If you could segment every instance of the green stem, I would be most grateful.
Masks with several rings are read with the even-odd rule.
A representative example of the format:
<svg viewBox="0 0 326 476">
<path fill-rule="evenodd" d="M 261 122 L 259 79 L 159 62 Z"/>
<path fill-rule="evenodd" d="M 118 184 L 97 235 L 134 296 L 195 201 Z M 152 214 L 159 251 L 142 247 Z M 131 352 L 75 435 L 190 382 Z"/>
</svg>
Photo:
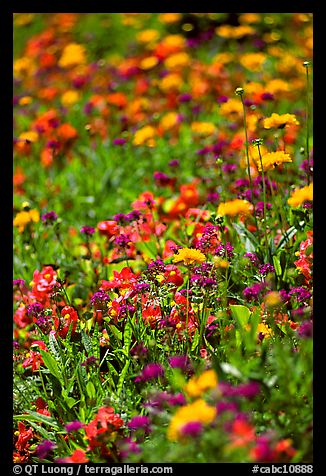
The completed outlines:
<svg viewBox="0 0 326 476">
<path fill-rule="evenodd" d="M 257 146 L 258 147 L 258 151 L 260 162 L 262 173 L 263 194 L 264 209 L 263 213 L 264 229 L 265 242 L 267 255 L 268 257 L 268 243 L 267 236 L 266 217 L 267 217 L 266 210 L 266 191 L 265 176 L 262 158 L 260 147 L 259 143 Z"/>
<path fill-rule="evenodd" d="M 307 167 L 307 180 L 308 186 L 310 183 L 310 169 L 309 158 L 310 154 L 309 147 L 309 64 L 307 64 L 306 67 L 306 147 Z"/>
<path fill-rule="evenodd" d="M 249 180 L 250 186 L 251 195 L 251 199 L 253 206 L 254 217 L 257 230 L 258 232 L 259 230 L 258 223 L 256 215 L 255 204 L 254 200 L 253 187 L 251 174 L 250 167 L 249 150 L 248 143 L 249 145 L 248 138 L 246 119 L 246 111 L 244 102 L 242 94 L 240 96 L 242 104 L 243 110 L 243 119 L 245 135 L 246 158 L 247 162 L 247 172 Z"/>
</svg>

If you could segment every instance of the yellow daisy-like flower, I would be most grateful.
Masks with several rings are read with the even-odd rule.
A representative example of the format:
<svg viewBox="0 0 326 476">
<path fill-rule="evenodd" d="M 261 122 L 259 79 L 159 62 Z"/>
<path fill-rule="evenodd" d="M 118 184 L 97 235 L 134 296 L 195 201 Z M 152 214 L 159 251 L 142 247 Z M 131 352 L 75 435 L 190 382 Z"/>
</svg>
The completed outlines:
<svg viewBox="0 0 326 476">
<path fill-rule="evenodd" d="M 133 143 L 135 145 L 143 145 L 144 143 L 151 144 L 156 132 L 155 128 L 149 125 L 147 125 L 137 131 L 136 132 L 134 136 Z"/>
<path fill-rule="evenodd" d="M 265 338 L 269 338 L 274 334 L 272 330 L 267 324 L 263 323 L 259 323 L 257 327 L 257 334 L 263 334 Z"/>
<path fill-rule="evenodd" d="M 74 90 L 67 90 L 61 97 L 61 103 L 65 106 L 69 106 L 74 104 L 79 101 L 80 96 L 78 92 Z"/>
<path fill-rule="evenodd" d="M 61 57 L 58 63 L 60 67 L 66 68 L 72 66 L 83 64 L 86 62 L 86 52 L 84 46 L 76 43 L 69 43 L 64 49 Z"/>
<path fill-rule="evenodd" d="M 288 82 L 285 81 L 281 79 L 276 78 L 271 80 L 266 83 L 266 91 L 267 91 L 272 94 L 287 92 L 290 90 L 290 86 L 289 86 Z"/>
<path fill-rule="evenodd" d="M 18 212 L 13 221 L 13 225 L 17 227 L 20 234 L 21 233 L 22 233 L 27 225 L 31 222 L 35 222 L 35 223 L 39 222 L 40 218 L 40 214 L 37 210 L 33 209 L 34 210 L 24 211 Z"/>
<path fill-rule="evenodd" d="M 168 428 L 167 433 L 167 437 L 169 440 L 176 441 L 182 438 L 182 427 L 186 424 L 190 422 L 199 422 L 203 424 L 208 424 L 212 422 L 217 415 L 217 411 L 215 407 L 208 405 L 203 399 L 199 399 L 194 402 L 188 405 L 182 407 L 177 410 L 172 419 Z"/>
<path fill-rule="evenodd" d="M 186 265 L 190 265 L 192 264 L 204 262 L 206 258 L 204 254 L 200 251 L 196 249 L 188 248 L 183 248 L 178 250 L 178 253 L 174 256 L 173 261 L 175 263 L 179 262 L 183 262 Z"/>
<path fill-rule="evenodd" d="M 304 203 L 306 201 L 313 201 L 313 183 L 312 183 L 308 186 L 306 186 L 302 188 L 294 190 L 294 192 L 292 192 L 291 196 L 288 200 L 288 204 L 292 207 L 298 207 Z"/>
<path fill-rule="evenodd" d="M 259 53 L 247 53 L 241 56 L 240 61 L 240 62 L 246 69 L 254 71 L 261 71 L 263 65 L 266 60 L 266 55 L 258 52 Z"/>
<path fill-rule="evenodd" d="M 214 124 L 210 122 L 202 122 L 194 121 L 196 122 L 192 122 L 191 127 L 192 132 L 196 133 L 200 135 L 207 136 L 212 134 L 216 132 L 216 128 Z"/>
<path fill-rule="evenodd" d="M 220 114 L 224 116 L 235 115 L 237 115 L 242 114 L 243 108 L 241 101 L 240 101 L 236 99 L 230 99 L 226 102 L 221 104 L 220 109 Z"/>
<path fill-rule="evenodd" d="M 154 67 L 158 64 L 158 58 L 155 56 L 151 56 L 144 58 L 140 63 L 140 68 L 144 70 L 148 70 Z"/>
<path fill-rule="evenodd" d="M 177 124 L 178 120 L 178 115 L 176 112 L 172 111 L 164 115 L 160 121 L 160 125 L 164 131 L 166 131 L 172 128 Z"/>
<path fill-rule="evenodd" d="M 206 391 L 217 386 L 218 382 L 216 373 L 213 369 L 209 369 L 211 370 L 204 371 L 201 375 L 192 377 L 189 381 L 185 386 L 184 389 L 187 394 L 192 397 L 198 397 L 202 395 Z"/>
<path fill-rule="evenodd" d="M 164 65 L 170 70 L 172 70 L 176 68 L 181 68 L 187 66 L 190 62 L 190 58 L 188 54 L 184 52 L 180 52 L 174 54 L 170 56 L 164 61 Z"/>
<path fill-rule="evenodd" d="M 183 80 L 178 73 L 170 73 L 165 76 L 160 80 L 159 85 L 160 89 L 164 92 L 167 92 L 173 90 L 178 90 L 183 83 Z"/>
<path fill-rule="evenodd" d="M 136 37 L 139 42 L 143 43 L 147 43 L 155 41 L 159 38 L 160 34 L 159 34 L 158 30 L 152 29 L 146 29 L 148 30 L 144 30 L 138 33 Z"/>
<path fill-rule="evenodd" d="M 263 124 L 263 125 L 265 129 L 276 128 L 283 128 L 287 126 L 294 125 L 299 125 L 299 123 L 294 114 L 283 114 L 281 115 L 274 113 L 269 117 L 264 119 Z"/>
<path fill-rule="evenodd" d="M 250 215 L 253 210 L 253 205 L 249 202 L 247 200 L 235 199 L 230 201 L 221 203 L 218 207 L 217 212 L 218 215 L 223 215 L 221 216 L 227 215 L 231 216 L 244 215 Z"/>
<path fill-rule="evenodd" d="M 179 13 L 162 13 L 158 16 L 158 20 L 163 23 L 169 24 L 174 23 L 180 20 L 181 16 L 181 14 Z"/>
<path fill-rule="evenodd" d="M 283 151 L 278 151 L 274 152 L 268 153 L 262 156 L 262 163 L 261 165 L 260 158 L 255 157 L 254 159 L 258 168 L 258 169 L 261 173 L 262 170 L 262 165 L 264 171 L 275 168 L 275 166 L 280 165 L 284 163 L 289 163 L 293 162 L 291 156 Z"/>
</svg>

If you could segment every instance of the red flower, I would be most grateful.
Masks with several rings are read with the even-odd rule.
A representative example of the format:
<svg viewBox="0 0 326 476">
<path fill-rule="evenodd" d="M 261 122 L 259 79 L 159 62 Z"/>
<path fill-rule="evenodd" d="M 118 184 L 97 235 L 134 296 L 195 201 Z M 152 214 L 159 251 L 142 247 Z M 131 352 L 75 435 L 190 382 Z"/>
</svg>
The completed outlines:
<svg viewBox="0 0 326 476">
<path fill-rule="evenodd" d="M 102 221 L 98 223 L 97 227 L 100 233 L 101 234 L 106 236 L 109 238 L 110 238 L 118 234 L 119 230 L 119 227 L 115 221 Z"/>
<path fill-rule="evenodd" d="M 27 442 L 34 437 L 32 428 L 26 429 L 26 427 L 22 422 L 18 422 L 18 432 L 19 432 L 17 441 L 15 445 L 15 446 L 18 451 L 18 452 L 22 452 L 26 450 L 26 449 L 31 445 Z"/>
<path fill-rule="evenodd" d="M 64 338 L 66 337 L 70 327 L 72 324 L 72 336 L 76 331 L 78 320 L 78 316 L 77 312 L 73 307 L 69 306 L 65 306 L 61 311 L 62 318 L 58 318 L 58 315 L 54 319 L 54 324 L 57 331 L 60 337 Z"/>
<path fill-rule="evenodd" d="M 105 446 L 106 442 L 110 441 L 112 434 L 116 432 L 123 425 L 123 421 L 118 414 L 114 414 L 114 409 L 111 407 L 101 407 L 95 417 L 90 423 L 85 426 L 86 435 L 89 441 L 89 445 L 91 449 L 100 446 Z M 112 436 L 115 437 L 115 434 Z"/>
<path fill-rule="evenodd" d="M 49 295 L 52 291 L 53 287 L 56 283 L 56 279 L 57 275 L 56 271 L 50 266 L 47 266 L 43 268 L 41 272 L 37 270 L 34 271 L 32 285 L 32 292 L 34 296 L 39 302 L 43 304 L 47 303 Z"/>
<path fill-rule="evenodd" d="M 39 352 L 35 352 L 31 350 L 27 355 L 27 357 L 22 364 L 22 366 L 23 368 L 32 367 L 32 371 L 38 370 L 41 364 L 43 364 L 43 360 L 40 353 Z"/>
<path fill-rule="evenodd" d="M 114 279 L 110 281 L 102 280 L 102 285 L 99 289 L 106 291 L 107 289 L 111 289 L 115 288 L 124 289 L 132 288 L 136 284 L 137 280 L 137 276 L 133 273 L 129 267 L 124 267 L 120 272 L 113 270 Z"/>
</svg>

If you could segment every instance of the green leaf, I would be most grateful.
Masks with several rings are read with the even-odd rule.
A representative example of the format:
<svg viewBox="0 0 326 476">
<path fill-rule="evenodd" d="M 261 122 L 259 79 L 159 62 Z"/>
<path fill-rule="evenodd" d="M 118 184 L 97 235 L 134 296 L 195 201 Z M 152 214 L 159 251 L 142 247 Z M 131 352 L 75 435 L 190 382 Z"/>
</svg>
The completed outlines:
<svg viewBox="0 0 326 476">
<path fill-rule="evenodd" d="M 96 398 L 96 392 L 95 387 L 92 381 L 88 381 L 87 385 L 86 386 L 86 391 L 88 396 L 90 400 L 95 400 Z"/>
<path fill-rule="evenodd" d="M 124 343 L 124 349 L 127 355 L 129 353 L 130 345 L 131 345 L 132 331 L 132 327 L 130 321 L 128 320 L 125 325 L 123 337 Z"/>
<path fill-rule="evenodd" d="M 81 331 L 81 334 L 82 342 L 86 351 L 88 355 L 91 355 L 92 353 L 92 341 L 88 334 L 87 334 L 83 331 Z"/>
<path fill-rule="evenodd" d="M 39 413 L 34 411 L 28 410 L 26 410 L 26 414 L 16 415 L 13 416 L 13 419 L 17 421 L 22 421 L 33 422 L 42 423 L 51 427 L 56 431 L 60 429 L 58 424 L 53 418 Z"/>
<path fill-rule="evenodd" d="M 124 384 L 125 379 L 130 363 L 129 359 L 125 364 L 121 372 L 117 385 L 117 395 L 120 395 L 122 389 Z"/>
<path fill-rule="evenodd" d="M 233 223 L 233 227 L 237 232 L 243 245 L 244 245 L 247 252 L 252 252 L 256 251 L 259 247 L 259 242 L 255 236 L 242 224 L 238 223 Z"/>
<path fill-rule="evenodd" d="M 273 258 L 273 263 L 275 270 L 277 276 L 281 276 L 282 274 L 282 270 L 279 258 L 278 257 L 274 255 Z"/>
<path fill-rule="evenodd" d="M 63 382 L 63 378 L 56 361 L 52 355 L 47 352 L 43 350 L 40 350 L 41 355 L 45 365 L 53 376 L 57 378 L 62 384 Z"/>
<path fill-rule="evenodd" d="M 250 318 L 251 312 L 246 306 L 242 305 L 230 305 L 230 308 L 233 316 L 236 320 L 240 327 L 241 328 L 245 330 Z"/>
<path fill-rule="evenodd" d="M 283 248 L 289 241 L 297 232 L 297 229 L 293 226 L 291 226 L 282 236 L 279 242 L 277 248 L 276 246 L 276 251 L 277 251 Z"/>
</svg>

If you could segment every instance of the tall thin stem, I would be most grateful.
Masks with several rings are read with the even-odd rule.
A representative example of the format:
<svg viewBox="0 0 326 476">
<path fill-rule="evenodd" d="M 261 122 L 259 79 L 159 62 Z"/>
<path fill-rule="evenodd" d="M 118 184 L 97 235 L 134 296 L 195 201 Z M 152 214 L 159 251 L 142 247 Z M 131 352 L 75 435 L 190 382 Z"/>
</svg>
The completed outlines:
<svg viewBox="0 0 326 476">
<path fill-rule="evenodd" d="M 257 230 L 259 229 L 257 220 L 254 200 L 253 187 L 251 174 L 250 167 L 249 150 L 248 135 L 247 130 L 246 111 L 243 96 L 244 91 L 243 88 L 237 88 L 236 90 L 236 94 L 239 95 L 242 103 L 243 111 L 243 120 L 245 136 L 246 159 L 247 161 L 247 172 L 249 180 L 250 185 L 251 199 L 253 206 L 254 217 Z"/>
<path fill-rule="evenodd" d="M 257 141 L 257 145 L 260 162 L 262 173 L 263 196 L 263 201 L 264 205 L 263 212 L 264 232 L 265 238 L 266 251 L 268 252 L 267 230 L 266 223 L 266 216 L 267 218 L 266 209 L 266 191 L 265 176 L 264 169 L 261 152 L 260 147 L 260 145 Z"/>
<path fill-rule="evenodd" d="M 310 165 L 309 160 L 310 156 L 309 145 L 309 68 L 310 62 L 306 60 L 303 64 L 303 65 L 306 69 L 306 109 L 305 113 L 306 125 L 306 147 L 307 169 L 307 180 L 308 186 L 310 183 Z"/>
</svg>

